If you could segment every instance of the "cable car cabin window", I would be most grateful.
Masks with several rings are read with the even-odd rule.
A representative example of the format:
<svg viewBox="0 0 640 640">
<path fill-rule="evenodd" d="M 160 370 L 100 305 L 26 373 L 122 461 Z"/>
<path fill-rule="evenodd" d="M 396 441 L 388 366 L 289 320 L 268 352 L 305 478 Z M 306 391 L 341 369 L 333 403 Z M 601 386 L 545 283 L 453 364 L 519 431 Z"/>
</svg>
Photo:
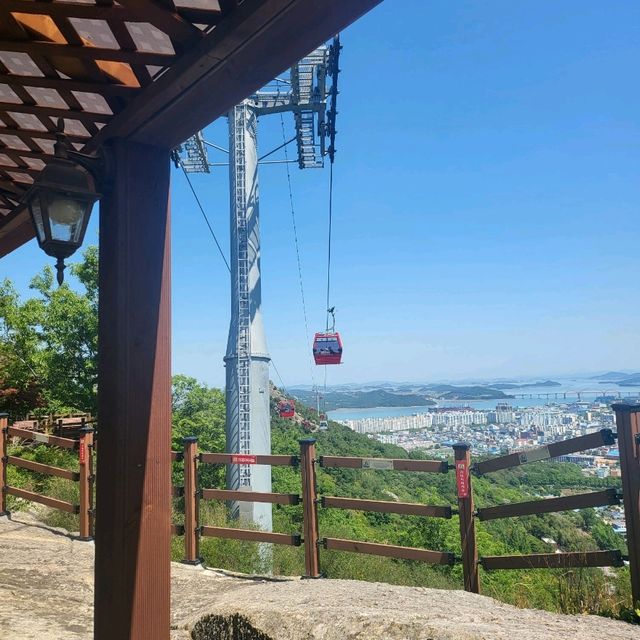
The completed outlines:
<svg viewBox="0 0 640 640">
<path fill-rule="evenodd" d="M 314 338 L 313 351 L 314 360 L 317 365 L 336 364 L 340 364 L 343 349 L 339 333 L 316 333 Z"/>
<path fill-rule="evenodd" d="M 290 418 L 294 417 L 295 413 L 295 403 L 292 401 L 281 401 L 278 406 L 279 414 L 281 418 Z"/>
</svg>

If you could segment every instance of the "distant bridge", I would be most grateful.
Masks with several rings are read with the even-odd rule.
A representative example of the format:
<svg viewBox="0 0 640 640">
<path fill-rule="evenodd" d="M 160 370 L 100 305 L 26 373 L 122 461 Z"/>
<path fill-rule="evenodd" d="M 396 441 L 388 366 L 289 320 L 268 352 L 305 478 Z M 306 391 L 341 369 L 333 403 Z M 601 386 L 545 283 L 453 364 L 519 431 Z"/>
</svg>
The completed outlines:
<svg viewBox="0 0 640 640">
<path fill-rule="evenodd" d="M 640 399 L 640 393 L 636 391 L 604 390 L 583 390 L 577 391 L 547 392 L 511 394 L 515 399 L 532 399 L 536 398 L 549 400 L 554 399 L 558 400 L 577 397 L 578 401 L 582 401 L 582 396 L 590 396 L 612 398 L 618 399 L 627 398 L 636 398 Z"/>
</svg>

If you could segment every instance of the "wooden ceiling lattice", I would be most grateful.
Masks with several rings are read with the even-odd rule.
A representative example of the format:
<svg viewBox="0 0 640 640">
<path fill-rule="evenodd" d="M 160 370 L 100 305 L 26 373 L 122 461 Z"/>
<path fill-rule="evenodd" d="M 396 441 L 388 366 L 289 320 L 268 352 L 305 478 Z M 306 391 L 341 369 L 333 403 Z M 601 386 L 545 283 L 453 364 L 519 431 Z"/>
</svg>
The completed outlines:
<svg viewBox="0 0 640 640">
<path fill-rule="evenodd" d="M 62 117 L 70 142 L 80 150 L 121 112 L 147 87 L 160 77 L 185 52 L 196 46 L 229 14 L 233 13 L 241 3 L 237 0 L 0 0 L 0 223 L 18 208 L 20 198 L 37 176 L 53 153 L 56 123 Z"/>
</svg>

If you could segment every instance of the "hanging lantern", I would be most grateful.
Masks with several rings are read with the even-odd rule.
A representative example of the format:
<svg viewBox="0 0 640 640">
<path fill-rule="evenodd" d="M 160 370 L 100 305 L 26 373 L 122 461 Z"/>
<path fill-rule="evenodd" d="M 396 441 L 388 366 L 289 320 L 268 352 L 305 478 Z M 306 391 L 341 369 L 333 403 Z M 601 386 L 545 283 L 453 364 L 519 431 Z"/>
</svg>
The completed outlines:
<svg viewBox="0 0 640 640">
<path fill-rule="evenodd" d="M 78 153 L 69 151 L 64 134 L 59 132 L 54 155 L 25 195 L 24 200 L 29 208 L 39 245 L 43 251 L 56 259 L 57 281 L 62 284 L 64 277 L 64 260 L 72 255 L 82 244 L 93 205 L 101 196 L 96 190 L 94 178 L 90 172 L 70 157 L 80 157 Z"/>
</svg>

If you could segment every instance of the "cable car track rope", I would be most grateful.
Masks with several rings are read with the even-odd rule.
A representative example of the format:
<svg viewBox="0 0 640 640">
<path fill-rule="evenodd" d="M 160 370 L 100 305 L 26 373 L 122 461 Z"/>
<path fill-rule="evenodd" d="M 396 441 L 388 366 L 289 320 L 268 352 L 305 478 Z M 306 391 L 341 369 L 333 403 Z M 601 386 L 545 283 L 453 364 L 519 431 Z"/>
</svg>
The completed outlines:
<svg viewBox="0 0 640 640">
<path fill-rule="evenodd" d="M 326 323 L 326 331 L 329 332 L 329 322 L 332 314 L 330 302 L 331 269 L 331 251 L 332 229 L 333 192 L 333 159 L 330 163 L 329 194 L 329 210 L 328 233 L 328 249 L 327 272 L 327 282 L 326 305 L 327 314 Z"/>
<path fill-rule="evenodd" d="M 310 336 L 308 324 L 308 318 L 304 288 L 298 237 L 294 205 L 292 191 L 291 175 L 289 167 L 285 128 L 283 115 L 280 114 L 283 141 L 286 141 L 283 146 L 285 159 L 286 161 L 284 165 L 286 169 L 293 233 L 296 256 L 300 290 L 304 321 L 305 337 L 307 346 L 310 342 Z M 312 384 L 315 389 L 315 378 L 311 355 L 309 354 L 308 359 Z"/>
</svg>

